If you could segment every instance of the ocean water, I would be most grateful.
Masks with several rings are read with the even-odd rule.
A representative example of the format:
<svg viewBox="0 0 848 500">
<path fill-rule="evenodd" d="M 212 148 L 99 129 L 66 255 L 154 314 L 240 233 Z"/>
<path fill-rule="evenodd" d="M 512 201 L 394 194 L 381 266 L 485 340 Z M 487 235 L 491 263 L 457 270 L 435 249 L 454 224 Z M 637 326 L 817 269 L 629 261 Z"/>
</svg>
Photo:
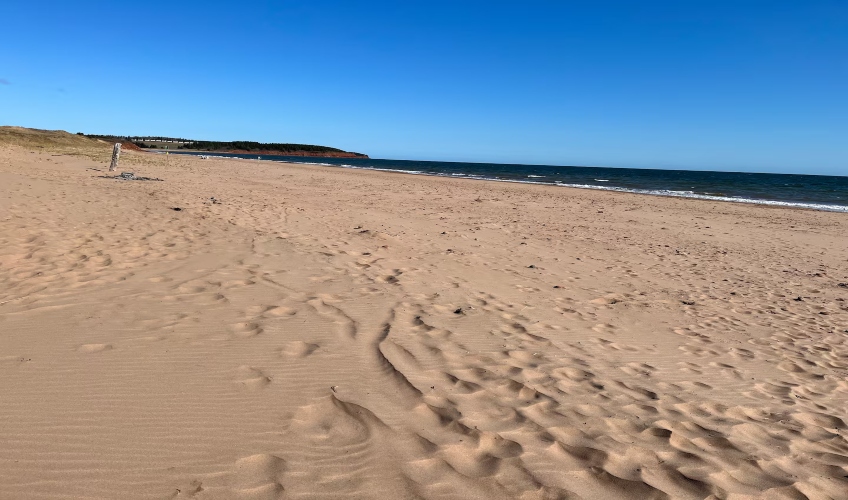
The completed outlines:
<svg viewBox="0 0 848 500">
<path fill-rule="evenodd" d="M 645 169 L 483 163 L 441 162 L 379 159 L 339 158 L 323 158 L 217 153 L 211 156 L 243 158 L 340 167 L 392 171 L 414 174 L 566 186 L 571 187 L 734 202 L 786 206 L 848 213 L 848 176 L 835 176 Z M 203 154 L 181 152 L 177 154 Z"/>
</svg>

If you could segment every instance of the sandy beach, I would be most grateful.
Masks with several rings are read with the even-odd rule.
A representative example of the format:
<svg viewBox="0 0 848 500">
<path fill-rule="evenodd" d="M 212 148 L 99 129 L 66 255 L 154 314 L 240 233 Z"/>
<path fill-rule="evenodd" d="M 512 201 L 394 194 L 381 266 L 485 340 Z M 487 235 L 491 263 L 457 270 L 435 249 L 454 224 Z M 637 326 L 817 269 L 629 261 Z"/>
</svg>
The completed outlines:
<svg viewBox="0 0 848 500">
<path fill-rule="evenodd" d="M 106 178 L 110 146 L 74 136 L 7 131 L 0 135 L 0 499 L 248 499 L 304 498 L 457 499 L 847 499 L 848 482 L 848 214 L 630 194 L 267 162 L 124 152 L 120 169 L 163 181 L 123 181 Z"/>
</svg>

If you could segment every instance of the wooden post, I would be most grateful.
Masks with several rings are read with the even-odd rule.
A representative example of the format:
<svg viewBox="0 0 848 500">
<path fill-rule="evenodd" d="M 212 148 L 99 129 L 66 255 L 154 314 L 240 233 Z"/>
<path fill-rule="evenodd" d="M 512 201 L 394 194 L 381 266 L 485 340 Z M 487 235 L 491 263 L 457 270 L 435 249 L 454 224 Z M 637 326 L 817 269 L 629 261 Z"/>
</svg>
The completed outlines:
<svg viewBox="0 0 848 500">
<path fill-rule="evenodd" d="M 114 145 L 111 163 L 109 169 L 110 172 L 116 170 L 118 165 L 121 148 L 121 143 L 117 143 Z"/>
</svg>

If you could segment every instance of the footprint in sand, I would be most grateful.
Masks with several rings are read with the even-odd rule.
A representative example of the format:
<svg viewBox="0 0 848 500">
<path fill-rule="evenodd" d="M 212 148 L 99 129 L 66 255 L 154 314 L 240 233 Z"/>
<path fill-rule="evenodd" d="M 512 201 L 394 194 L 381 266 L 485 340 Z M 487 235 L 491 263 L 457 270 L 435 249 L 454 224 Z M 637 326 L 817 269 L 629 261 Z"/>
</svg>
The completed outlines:
<svg viewBox="0 0 848 500">
<path fill-rule="evenodd" d="M 192 498 L 278 499 L 285 497 L 285 489 L 282 483 L 283 476 L 287 468 L 286 461 L 276 455 L 268 454 L 257 454 L 237 459 L 229 471 L 225 471 L 212 478 L 194 479 L 187 485 L 181 487 L 176 490 L 175 499 Z"/>
<path fill-rule="evenodd" d="M 229 326 L 233 334 L 239 337 L 246 338 L 252 337 L 261 334 L 264 330 L 258 323 L 252 322 L 240 322 Z"/>
<path fill-rule="evenodd" d="M 250 389 L 260 389 L 270 384 L 272 379 L 261 370 L 246 365 L 242 365 L 237 370 L 238 375 L 237 376 L 236 382 Z"/>
<path fill-rule="evenodd" d="M 302 341 L 294 341 L 288 343 L 280 349 L 280 355 L 284 357 L 303 358 L 307 357 L 320 347 L 319 344 L 309 343 Z"/>
<path fill-rule="evenodd" d="M 286 462 L 280 457 L 269 454 L 257 454 L 237 460 L 233 469 L 236 489 L 238 493 L 249 494 L 251 498 L 276 498 L 281 495 L 284 489 L 281 483 L 282 475 L 286 468 Z"/>
</svg>

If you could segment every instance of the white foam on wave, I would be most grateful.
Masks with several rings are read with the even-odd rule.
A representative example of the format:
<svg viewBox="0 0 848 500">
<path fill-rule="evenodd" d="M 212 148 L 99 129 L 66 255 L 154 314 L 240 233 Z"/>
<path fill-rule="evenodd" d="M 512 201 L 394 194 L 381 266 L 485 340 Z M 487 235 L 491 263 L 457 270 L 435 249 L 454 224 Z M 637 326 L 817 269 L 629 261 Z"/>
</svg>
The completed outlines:
<svg viewBox="0 0 848 500">
<path fill-rule="evenodd" d="M 350 168 L 407 173 L 419 175 L 429 175 L 445 177 L 454 177 L 463 176 L 470 179 L 529 184 L 550 185 L 583 189 L 590 189 L 641 194 L 699 199 L 718 201 L 786 207 L 791 208 L 801 208 L 825 211 L 848 213 L 848 206 L 798 202 L 793 202 L 713 195 L 697 194 L 692 191 L 658 190 L 625 188 L 613 186 L 601 186 L 585 184 L 573 184 L 558 182 L 494 178 L 471 174 L 456 174 L 425 172 L 372 167 L 355 166 Z"/>
<path fill-rule="evenodd" d="M 573 184 L 558 182 L 555 185 L 566 187 L 578 188 L 652 195 L 699 199 L 728 202 L 764 205 L 797 208 L 802 208 L 825 211 L 848 213 L 848 206 L 800 202 L 794 202 L 726 196 L 699 194 L 689 191 L 661 190 L 640 189 L 624 188 L 612 186 L 599 186 L 584 184 Z"/>
<path fill-rule="evenodd" d="M 357 166 L 345 164 L 325 164 L 328 166 L 334 167 L 355 169 L 370 170 L 389 172 L 403 173 L 417 175 L 433 175 L 422 171 L 414 170 L 392 169 L 375 167 L 365 166 Z M 298 162 L 287 162 L 290 163 L 300 163 Z"/>
<path fill-rule="evenodd" d="M 270 160 L 268 161 L 272 161 L 280 163 L 290 163 L 306 165 L 327 166 L 337 166 L 334 164 L 325 163 L 317 162 L 298 162 L 294 161 L 276 160 Z"/>
</svg>

